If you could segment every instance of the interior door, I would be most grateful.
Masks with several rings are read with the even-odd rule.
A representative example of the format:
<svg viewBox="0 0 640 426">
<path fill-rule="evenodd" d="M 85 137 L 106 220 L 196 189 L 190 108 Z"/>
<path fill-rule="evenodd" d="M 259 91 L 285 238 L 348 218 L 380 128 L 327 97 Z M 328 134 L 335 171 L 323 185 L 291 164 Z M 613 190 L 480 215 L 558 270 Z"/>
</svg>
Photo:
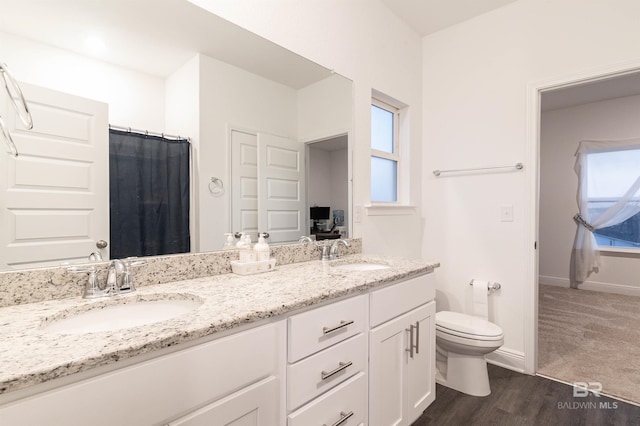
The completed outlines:
<svg viewBox="0 0 640 426">
<path fill-rule="evenodd" d="M 271 243 L 294 241 L 304 234 L 303 230 L 306 226 L 305 178 L 304 144 L 282 137 L 258 132 L 258 214 L 259 232 L 269 232 Z"/>
<path fill-rule="evenodd" d="M 0 155 L 0 267 L 22 267 L 51 266 L 76 260 L 86 260 L 91 252 L 100 251 L 104 259 L 108 259 L 109 248 L 96 248 L 97 240 L 109 240 L 108 113 L 107 104 L 28 84 L 20 84 L 33 117 L 34 128 L 27 131 L 6 98 L 2 104 L 2 114 L 18 148 L 19 156 L 13 157 L 3 151 Z"/>
<path fill-rule="evenodd" d="M 232 163 L 231 167 L 232 177 L 231 189 L 232 205 L 232 232 L 252 233 L 252 238 L 255 242 L 258 231 L 258 171 L 257 148 L 257 135 L 232 129 L 231 138 Z"/>
</svg>

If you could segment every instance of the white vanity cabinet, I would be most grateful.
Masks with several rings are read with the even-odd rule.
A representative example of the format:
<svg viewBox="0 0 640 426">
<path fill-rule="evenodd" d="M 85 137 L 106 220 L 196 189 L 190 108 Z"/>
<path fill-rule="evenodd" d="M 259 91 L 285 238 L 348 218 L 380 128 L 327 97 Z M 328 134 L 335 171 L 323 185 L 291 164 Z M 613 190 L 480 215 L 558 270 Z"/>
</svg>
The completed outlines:
<svg viewBox="0 0 640 426">
<path fill-rule="evenodd" d="M 429 273 L 364 293 L 332 302 L 262 325 L 212 340 L 203 339 L 184 349 L 144 355 L 102 369 L 102 374 L 87 372 L 56 381 L 37 385 L 12 399 L 0 397 L 0 425 L 119 425 L 152 425 L 193 426 L 197 425 L 274 426 L 340 425 L 345 426 L 410 425 L 435 398 L 435 290 L 433 274 Z"/>
<path fill-rule="evenodd" d="M 371 293 L 370 307 L 371 329 L 369 333 L 369 417 L 371 426 L 409 425 L 419 417 L 435 398 L 435 318 L 434 285 L 428 281 L 433 279 L 433 274 L 427 274 Z"/>
<path fill-rule="evenodd" d="M 361 295 L 293 316 L 288 319 L 289 331 L 288 336 L 289 348 L 287 372 L 287 398 L 288 426 L 326 425 L 341 424 L 345 426 L 367 424 L 367 367 L 368 351 L 366 335 L 368 328 L 368 295 Z"/>
<path fill-rule="evenodd" d="M 135 426 L 156 424 L 187 425 L 277 425 L 282 423 L 283 415 L 285 340 L 286 327 L 283 321 L 245 331 L 178 351 L 52 390 L 43 392 L 0 406 L 0 422 L 4 425 L 83 425 Z"/>
</svg>

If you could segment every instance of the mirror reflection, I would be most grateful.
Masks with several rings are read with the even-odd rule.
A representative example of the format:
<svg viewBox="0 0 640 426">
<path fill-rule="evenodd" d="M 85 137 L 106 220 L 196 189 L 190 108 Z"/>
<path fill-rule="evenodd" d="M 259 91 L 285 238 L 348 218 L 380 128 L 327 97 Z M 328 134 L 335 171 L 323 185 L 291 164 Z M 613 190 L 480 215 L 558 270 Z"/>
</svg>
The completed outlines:
<svg viewBox="0 0 640 426">
<path fill-rule="evenodd" d="M 160 228 L 167 230 L 180 221 L 181 248 L 171 252 L 220 250 L 226 233 L 242 231 L 248 233 L 269 232 L 271 243 L 294 241 L 311 231 L 310 206 L 330 207 L 330 218 L 317 229 L 318 235 L 329 230 L 349 236 L 348 159 L 352 104 L 351 81 L 265 40 L 183 0 L 165 0 L 160 8 L 152 0 L 89 2 L 80 0 L 20 1 L 0 0 L 3 16 L 0 22 L 0 62 L 6 63 L 20 83 L 33 115 L 34 128 L 28 131 L 8 108 L 9 98 L 0 96 L 0 111 L 21 154 L 17 157 L 2 153 L 0 161 L 0 268 L 16 269 L 87 261 L 92 252 L 106 259 L 128 255 L 116 240 L 136 232 L 122 226 L 126 218 L 145 226 L 149 216 L 127 206 L 118 219 L 109 213 L 111 201 L 125 193 L 114 184 L 114 172 L 123 184 L 135 180 L 109 166 L 113 134 L 131 134 L 153 145 L 160 139 L 187 144 L 187 175 L 152 176 L 152 185 L 167 187 L 162 181 L 182 182 L 181 214 L 166 213 Z M 152 199 L 162 204 L 174 196 L 162 195 L 156 189 L 139 196 L 147 205 Z M 125 160 L 127 171 L 141 172 L 146 166 Z M 167 168 L 174 173 L 180 167 L 172 163 Z M 158 236 L 153 228 L 145 234 Z"/>
</svg>

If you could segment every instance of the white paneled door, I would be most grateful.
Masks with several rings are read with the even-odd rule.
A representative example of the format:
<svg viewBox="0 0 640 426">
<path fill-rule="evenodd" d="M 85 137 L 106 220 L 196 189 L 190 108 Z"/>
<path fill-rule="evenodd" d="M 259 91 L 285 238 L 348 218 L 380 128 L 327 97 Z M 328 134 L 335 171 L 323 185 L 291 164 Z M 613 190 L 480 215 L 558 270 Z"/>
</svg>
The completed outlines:
<svg viewBox="0 0 640 426">
<path fill-rule="evenodd" d="M 235 130 L 231 130 L 232 174 L 231 194 L 232 200 L 232 232 L 250 233 L 254 241 L 258 232 L 258 194 L 257 173 L 257 135 L 251 133 Z"/>
<path fill-rule="evenodd" d="M 47 266 L 87 259 L 90 253 L 100 251 L 104 259 L 108 259 L 109 249 L 96 247 L 97 240 L 109 241 L 109 187 L 108 108 L 107 104 L 36 86 L 21 84 L 33 117 L 34 129 L 26 130 L 6 99 L 1 109 L 19 152 L 18 158 L 2 152 L 0 156 L 0 268 Z"/>
<path fill-rule="evenodd" d="M 304 145 L 290 139 L 265 133 L 255 133 L 231 130 L 232 170 L 232 231 L 250 233 L 255 242 L 258 232 L 266 232 L 270 234 L 269 243 L 296 241 L 303 234 L 306 221 L 306 201 L 304 193 L 305 166 L 304 155 Z"/>
<path fill-rule="evenodd" d="M 259 195 L 258 200 L 259 232 L 268 232 L 270 236 L 269 241 L 275 243 L 280 242 L 295 241 L 302 235 L 306 222 L 304 185 L 305 175 L 304 144 L 285 138 L 268 134 L 258 133 L 258 181 Z"/>
</svg>

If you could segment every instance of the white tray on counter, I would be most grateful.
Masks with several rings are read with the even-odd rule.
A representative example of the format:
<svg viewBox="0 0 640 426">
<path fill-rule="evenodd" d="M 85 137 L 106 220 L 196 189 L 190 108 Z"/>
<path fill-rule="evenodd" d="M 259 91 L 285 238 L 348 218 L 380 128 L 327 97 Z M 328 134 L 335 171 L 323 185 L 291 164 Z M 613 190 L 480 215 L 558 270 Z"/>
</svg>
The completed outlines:
<svg viewBox="0 0 640 426">
<path fill-rule="evenodd" d="M 241 275 L 248 275 L 272 271 L 275 270 L 276 260 L 275 258 L 272 258 L 268 260 L 258 261 L 245 262 L 235 261 L 230 261 L 233 273 Z"/>
</svg>

